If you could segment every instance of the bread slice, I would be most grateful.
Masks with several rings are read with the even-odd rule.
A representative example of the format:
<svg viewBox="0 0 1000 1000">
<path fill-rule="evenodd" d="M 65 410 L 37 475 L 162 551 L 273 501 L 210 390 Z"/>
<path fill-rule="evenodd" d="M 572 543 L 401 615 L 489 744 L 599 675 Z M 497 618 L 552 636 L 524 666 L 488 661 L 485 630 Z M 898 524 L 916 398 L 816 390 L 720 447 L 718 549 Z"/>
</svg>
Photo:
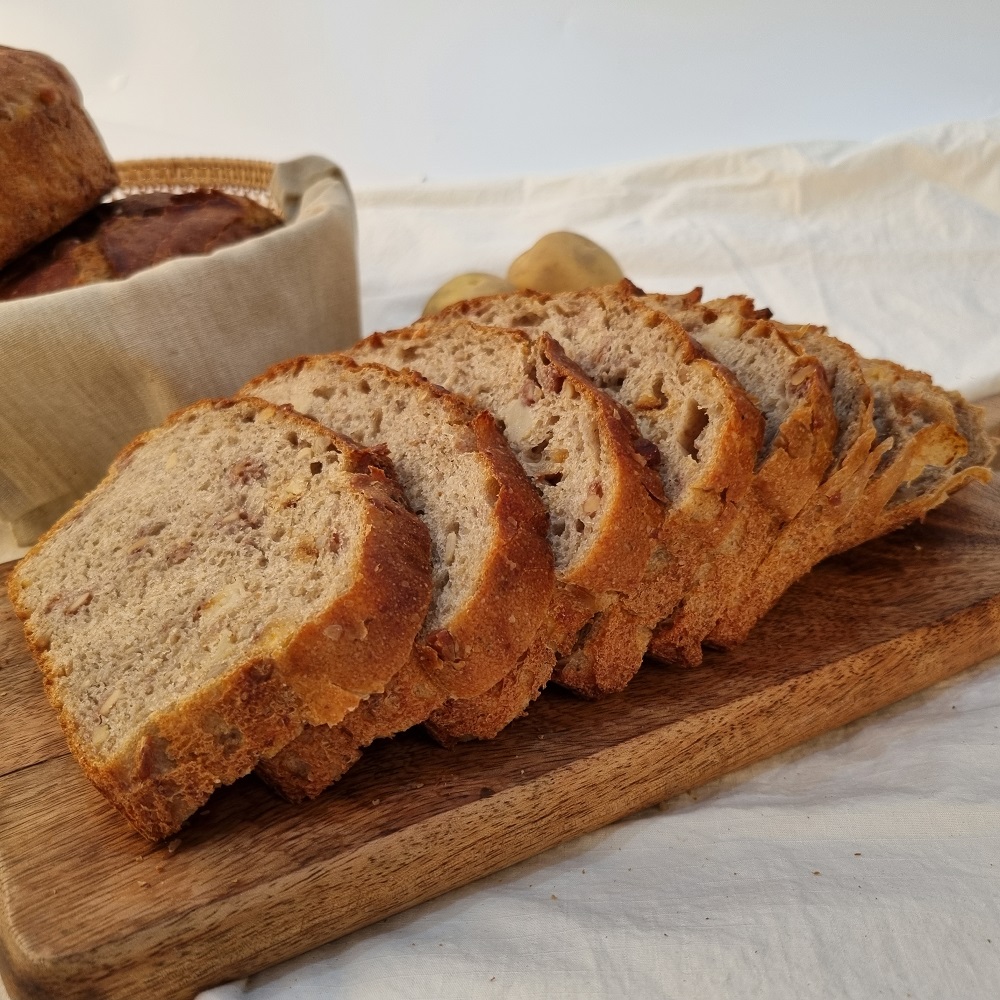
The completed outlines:
<svg viewBox="0 0 1000 1000">
<path fill-rule="evenodd" d="M 198 403 L 172 416 L 164 426 L 140 436 L 118 456 L 104 481 L 49 530 L 11 573 L 8 590 L 71 748 L 92 781 L 144 836 L 154 840 L 171 834 L 220 784 L 232 782 L 295 737 L 305 722 L 337 722 L 367 695 L 380 691 L 406 658 L 430 600 L 429 538 L 421 522 L 406 510 L 379 463 L 368 453 L 299 416 L 255 399 Z"/>
<path fill-rule="evenodd" d="M 409 660 L 384 693 L 369 699 L 343 721 L 341 733 L 326 727 L 308 728 L 289 748 L 263 764 L 258 772 L 281 793 L 292 799 L 313 797 L 338 778 L 368 743 L 420 723 L 451 698 L 477 698 L 508 674 L 531 643 L 548 607 L 554 583 L 552 555 L 546 540 L 546 515 L 541 501 L 490 415 L 412 372 L 397 372 L 376 364 L 360 365 L 341 355 L 324 355 L 280 363 L 242 390 L 287 405 L 366 444 L 385 444 L 411 506 L 427 525 L 431 538 L 434 589 L 430 609 Z"/>
<path fill-rule="evenodd" d="M 459 317 L 430 326 L 373 335 L 349 350 L 354 360 L 379 362 L 395 369 L 410 368 L 494 413 L 512 449 L 543 498 L 549 514 L 549 541 L 554 552 L 557 587 L 545 621 L 524 659 L 537 666 L 522 664 L 479 698 L 450 701 L 430 717 L 428 727 L 438 740 L 489 739 L 524 711 L 550 676 L 558 655 L 570 653 L 578 633 L 598 611 L 636 593 L 664 511 L 662 486 L 649 461 L 653 446 L 642 440 L 630 414 L 594 385 L 553 340 L 544 335 L 532 342 L 523 331 L 484 327 Z M 612 662 L 594 665 L 600 675 L 619 668 L 624 657 L 635 658 L 627 670 L 638 670 L 642 654 L 628 649 L 610 652 Z"/>
<path fill-rule="evenodd" d="M 533 338 L 550 335 L 599 387 L 633 414 L 641 434 L 656 446 L 661 457 L 657 470 L 669 503 L 637 593 L 591 618 L 570 654 L 562 658 L 553 679 L 588 697 L 621 690 L 634 674 L 655 624 L 668 616 L 689 587 L 705 556 L 730 531 L 738 506 L 750 484 L 763 432 L 763 418 L 733 376 L 698 347 L 672 319 L 640 302 L 628 281 L 616 286 L 554 295 L 526 292 L 487 297 L 458 304 L 427 323 L 432 327 L 455 317 L 525 330 Z M 623 668 L 612 669 L 616 659 Z"/>
<path fill-rule="evenodd" d="M 703 562 L 696 577 L 670 621 L 660 625 L 651 641 L 650 652 L 660 659 L 694 665 L 701 661 L 701 644 L 727 615 L 733 614 L 748 597 L 759 566 L 783 529 L 806 506 L 830 467 L 838 431 L 835 409 L 822 364 L 790 339 L 775 324 L 758 317 L 750 299 L 728 300 L 723 310 L 701 302 L 701 289 L 680 296 L 634 293 L 679 323 L 698 343 L 735 375 L 763 412 L 765 427 L 755 475 L 740 504 L 732 529 Z"/>
<path fill-rule="evenodd" d="M 879 438 L 889 444 L 850 521 L 842 526 L 835 537 L 832 551 L 840 552 L 920 519 L 968 481 L 989 481 L 994 447 L 985 429 L 982 409 L 969 405 L 959 393 L 942 390 L 924 373 L 908 369 L 891 361 L 862 359 L 862 369 L 874 395 L 875 422 Z"/>
<path fill-rule="evenodd" d="M 753 577 L 752 586 L 745 588 L 740 601 L 730 607 L 708 636 L 709 643 L 729 648 L 743 641 L 760 618 L 776 603 L 786 589 L 832 551 L 836 534 L 852 516 L 870 480 L 891 442 L 886 440 L 877 443 L 872 392 L 862 370 L 862 360 L 851 347 L 828 335 L 824 328 L 812 326 L 795 327 L 777 324 L 783 334 L 822 364 L 831 391 L 838 427 L 831 466 L 824 480 L 797 515 L 783 527 Z M 732 307 L 744 312 L 743 300 L 714 300 L 706 306 L 721 313 Z M 755 313 L 771 315 L 766 310 Z"/>
</svg>

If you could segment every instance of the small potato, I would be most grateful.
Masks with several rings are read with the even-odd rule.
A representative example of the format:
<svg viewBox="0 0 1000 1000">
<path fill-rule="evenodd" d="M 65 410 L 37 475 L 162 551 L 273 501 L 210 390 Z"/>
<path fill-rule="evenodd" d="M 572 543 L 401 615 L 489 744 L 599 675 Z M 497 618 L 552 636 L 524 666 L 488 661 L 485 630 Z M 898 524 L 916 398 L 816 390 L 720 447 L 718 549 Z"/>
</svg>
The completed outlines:
<svg viewBox="0 0 1000 1000">
<path fill-rule="evenodd" d="M 428 317 L 455 303 L 469 299 L 487 295 L 516 291 L 516 287 L 501 277 L 485 273 L 467 273 L 452 278 L 439 288 L 428 300 L 421 314 L 422 319 Z"/>
<path fill-rule="evenodd" d="M 508 272 L 508 280 L 519 288 L 549 293 L 570 291 L 619 282 L 624 276 L 622 270 L 608 252 L 586 237 L 570 232 L 556 232 L 545 235 L 512 263 Z"/>
</svg>

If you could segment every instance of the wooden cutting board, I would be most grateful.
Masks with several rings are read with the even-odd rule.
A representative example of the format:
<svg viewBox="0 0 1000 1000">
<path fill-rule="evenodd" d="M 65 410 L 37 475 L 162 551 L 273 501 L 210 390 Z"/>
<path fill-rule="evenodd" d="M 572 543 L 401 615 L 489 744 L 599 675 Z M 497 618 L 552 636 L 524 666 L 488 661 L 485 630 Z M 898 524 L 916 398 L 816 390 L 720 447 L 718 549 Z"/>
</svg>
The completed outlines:
<svg viewBox="0 0 1000 1000">
<path fill-rule="evenodd" d="M 9 604 L 0 597 L 0 973 L 13 998 L 188 998 L 207 986 L 250 974 L 887 705 L 1000 651 L 1000 482 L 970 487 L 921 524 L 826 562 L 790 591 L 739 651 L 709 656 L 701 669 L 686 671 L 647 665 L 626 692 L 594 706 L 553 690 L 495 741 L 446 752 L 413 733 L 378 746 L 333 790 L 305 808 L 283 804 L 251 777 L 219 793 L 174 842 L 154 847 L 135 835 L 84 778 L 67 754 Z"/>
</svg>

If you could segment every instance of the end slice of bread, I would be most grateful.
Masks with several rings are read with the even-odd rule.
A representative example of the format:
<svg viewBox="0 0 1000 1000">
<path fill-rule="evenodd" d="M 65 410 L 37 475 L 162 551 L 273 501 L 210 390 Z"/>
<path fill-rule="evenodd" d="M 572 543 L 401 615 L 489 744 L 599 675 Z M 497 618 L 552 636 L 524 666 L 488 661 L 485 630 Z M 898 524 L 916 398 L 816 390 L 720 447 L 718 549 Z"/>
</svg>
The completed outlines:
<svg viewBox="0 0 1000 1000">
<path fill-rule="evenodd" d="M 141 436 L 119 455 L 104 481 L 60 520 L 19 563 L 10 577 L 9 592 L 72 750 L 90 779 L 142 834 L 153 840 L 172 834 L 218 785 L 234 781 L 293 739 L 306 723 L 336 723 L 365 698 L 382 690 L 407 657 L 430 598 L 429 538 L 423 524 L 403 507 L 378 458 L 296 414 L 257 399 L 200 403 L 174 414 L 164 426 Z"/>
<path fill-rule="evenodd" d="M 983 410 L 968 404 L 960 394 L 940 389 L 926 373 L 911 370 L 890 361 L 862 359 L 862 370 L 873 392 L 875 424 L 880 440 L 889 444 L 858 504 L 854 516 L 837 532 L 832 551 L 840 552 L 901 527 L 924 516 L 956 490 L 970 481 L 988 482 L 994 447 L 985 429 Z"/>
</svg>

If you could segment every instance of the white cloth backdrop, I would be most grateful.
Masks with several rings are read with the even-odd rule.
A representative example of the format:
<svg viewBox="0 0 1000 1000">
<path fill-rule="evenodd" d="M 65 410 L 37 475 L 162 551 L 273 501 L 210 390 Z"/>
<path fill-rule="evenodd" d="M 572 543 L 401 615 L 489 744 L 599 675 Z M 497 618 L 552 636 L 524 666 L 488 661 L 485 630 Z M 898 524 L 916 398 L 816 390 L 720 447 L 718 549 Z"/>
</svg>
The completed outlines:
<svg viewBox="0 0 1000 1000">
<path fill-rule="evenodd" d="M 249 980 L 206 992 L 201 1000 L 344 997 L 379 998 L 722 998 L 993 998 L 1000 988 L 1000 656 L 960 677 L 860 722 L 410 911 Z M 709 296 L 747 290 L 783 318 L 823 323 L 863 351 L 927 369 L 948 386 L 985 393 L 1000 388 L 1000 120 L 930 130 L 874 145 L 808 144 L 676 160 L 555 180 L 527 180 L 462 187 L 423 186 L 358 193 L 365 330 L 384 329 L 411 321 L 435 286 L 461 270 L 500 271 L 541 233 L 562 227 L 579 230 L 610 248 L 633 280 L 653 290 L 678 291 L 703 283 Z"/>
</svg>

